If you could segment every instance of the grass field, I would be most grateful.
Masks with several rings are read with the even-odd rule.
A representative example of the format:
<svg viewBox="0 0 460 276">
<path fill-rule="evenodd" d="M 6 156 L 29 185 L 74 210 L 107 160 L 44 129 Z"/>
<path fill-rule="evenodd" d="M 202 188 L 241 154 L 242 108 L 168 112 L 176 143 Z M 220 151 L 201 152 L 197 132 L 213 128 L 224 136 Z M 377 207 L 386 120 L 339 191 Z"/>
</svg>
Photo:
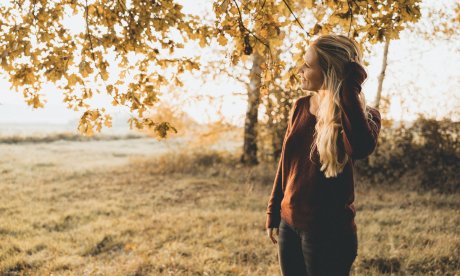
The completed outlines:
<svg viewBox="0 0 460 276">
<path fill-rule="evenodd" d="M 22 145 L 0 144 L 2 155 L 0 162 L 0 275 L 280 275 L 277 257 L 277 245 L 272 244 L 265 232 L 265 210 L 274 174 L 274 165 L 263 164 L 251 170 L 235 165 L 235 157 L 216 154 L 171 154 L 154 158 L 169 151 L 156 149 L 141 139 L 125 141 L 65 142 Z M 460 275 L 460 194 L 440 195 L 385 188 L 372 188 L 357 182 L 356 199 L 358 235 L 358 256 L 353 266 L 352 275 Z"/>
</svg>

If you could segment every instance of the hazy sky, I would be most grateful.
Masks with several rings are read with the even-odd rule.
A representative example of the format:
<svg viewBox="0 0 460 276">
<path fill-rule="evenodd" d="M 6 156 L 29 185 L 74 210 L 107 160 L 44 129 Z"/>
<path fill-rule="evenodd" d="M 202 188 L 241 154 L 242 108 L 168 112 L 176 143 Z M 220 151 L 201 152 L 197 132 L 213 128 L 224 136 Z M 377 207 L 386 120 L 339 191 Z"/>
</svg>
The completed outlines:
<svg viewBox="0 0 460 276">
<path fill-rule="evenodd" d="M 413 35 L 406 31 L 402 31 L 399 40 L 391 42 L 389 53 L 387 72 L 383 87 L 384 93 L 390 92 L 395 95 L 400 95 L 409 102 L 414 102 L 411 106 L 406 104 L 407 110 L 402 110 L 397 97 L 394 98 L 389 115 L 394 119 L 413 120 L 416 111 L 430 114 L 434 117 L 440 118 L 450 111 L 460 109 L 459 92 L 455 93 L 460 87 L 460 41 L 438 41 L 435 46 Z M 44 123 L 61 124 L 78 118 L 81 114 L 67 109 L 62 101 L 62 94 L 55 90 L 52 85 L 44 85 L 44 91 L 48 102 L 43 109 L 34 110 L 24 102 L 21 93 L 16 93 L 9 90 L 10 85 L 6 80 L 4 71 L 0 75 L 0 87 L 4 88 L 0 95 L 0 123 Z M 242 96 L 233 96 L 231 92 L 244 92 L 244 86 L 234 81 L 224 79 L 206 82 L 204 86 L 192 78 L 187 78 L 185 84 L 188 90 L 187 95 L 201 94 L 222 97 L 222 111 L 234 123 L 242 124 L 246 108 L 246 98 Z M 381 68 L 383 45 L 379 43 L 373 47 L 372 56 L 368 57 L 370 64 L 367 68 L 369 75 L 364 84 L 363 89 L 369 101 L 373 101 L 377 87 L 377 78 Z M 195 103 L 180 103 L 187 112 L 198 121 L 205 122 L 213 119 L 215 110 L 220 104 L 210 104 L 204 101 Z M 110 100 L 102 96 L 94 101 L 111 109 L 114 115 L 123 117 L 127 115 L 127 108 L 116 108 L 110 107 Z M 178 1 L 183 3 L 186 11 L 197 12 L 206 7 L 204 3 L 209 3 L 213 1 L 184 1 Z M 457 96 L 449 100 L 445 95 Z M 457 115 L 453 120 L 460 120 Z M 414 103 L 419 99 L 420 103 Z"/>
</svg>

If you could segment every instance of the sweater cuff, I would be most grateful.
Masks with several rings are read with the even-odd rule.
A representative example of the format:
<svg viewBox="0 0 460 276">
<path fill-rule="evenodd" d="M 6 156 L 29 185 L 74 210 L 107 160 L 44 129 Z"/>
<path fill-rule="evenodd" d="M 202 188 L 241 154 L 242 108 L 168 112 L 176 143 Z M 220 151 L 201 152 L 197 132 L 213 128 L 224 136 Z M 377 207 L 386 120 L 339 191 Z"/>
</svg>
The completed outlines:
<svg viewBox="0 0 460 276">
<path fill-rule="evenodd" d="M 279 228 L 280 223 L 281 219 L 280 214 L 269 213 L 271 214 L 267 214 L 267 217 L 265 227 L 266 229 L 271 228 Z"/>
</svg>

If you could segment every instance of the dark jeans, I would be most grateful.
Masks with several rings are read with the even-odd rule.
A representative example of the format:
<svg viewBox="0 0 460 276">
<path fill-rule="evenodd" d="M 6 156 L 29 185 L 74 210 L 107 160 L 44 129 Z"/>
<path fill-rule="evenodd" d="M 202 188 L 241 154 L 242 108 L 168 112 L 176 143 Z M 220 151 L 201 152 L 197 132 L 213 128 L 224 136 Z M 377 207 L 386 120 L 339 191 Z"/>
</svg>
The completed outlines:
<svg viewBox="0 0 460 276">
<path fill-rule="evenodd" d="M 336 276 L 349 275 L 351 267 L 357 255 L 357 249 L 358 243 L 356 233 L 335 233 L 332 231 L 318 235 L 312 235 L 308 232 L 297 229 L 288 224 L 282 218 L 279 228 L 279 235 L 278 239 L 279 249 L 279 260 L 281 271 L 283 276 L 293 276 L 297 275 L 306 276 Z"/>
</svg>

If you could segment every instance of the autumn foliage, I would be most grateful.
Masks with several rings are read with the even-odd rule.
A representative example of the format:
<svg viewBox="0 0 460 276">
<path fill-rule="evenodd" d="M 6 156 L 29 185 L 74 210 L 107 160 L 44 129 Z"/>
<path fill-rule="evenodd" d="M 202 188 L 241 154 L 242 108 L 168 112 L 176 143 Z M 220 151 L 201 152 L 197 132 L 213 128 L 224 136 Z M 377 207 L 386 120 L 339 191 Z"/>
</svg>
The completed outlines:
<svg viewBox="0 0 460 276">
<path fill-rule="evenodd" d="M 183 13 L 181 5 L 172 0 L 153 1 L 125 0 L 110 1 L 94 0 L 90 1 L 62 0 L 49 1 L 41 0 L 23 0 L 0 4 L 0 66 L 7 74 L 13 89 L 23 94 L 26 102 L 35 108 L 45 107 L 44 95 L 40 93 L 45 83 L 54 83 L 57 89 L 63 96 L 63 101 L 69 108 L 83 111 L 78 128 L 83 133 L 89 135 L 111 125 L 111 116 L 104 107 L 93 107 L 89 101 L 96 94 L 105 94 L 112 98 L 112 105 L 128 107 L 132 115 L 129 122 L 132 127 L 141 128 L 148 127 L 163 137 L 175 128 L 167 121 L 158 122 L 145 117 L 145 111 L 154 108 L 159 99 L 161 88 L 172 83 L 177 86 L 183 85 L 179 75 L 186 71 L 203 70 L 193 53 L 178 57 L 174 55 L 177 48 L 182 48 L 190 41 L 197 41 L 201 47 L 208 47 L 213 39 L 223 46 L 230 44 L 230 54 L 233 66 L 256 52 L 265 57 L 262 68 L 261 96 L 266 95 L 276 87 L 289 88 L 297 83 L 292 70 L 294 66 L 281 59 L 280 55 L 287 42 L 292 47 L 292 60 L 297 61 L 311 37 L 336 31 L 344 31 L 364 45 L 390 39 L 395 39 L 407 23 L 416 21 L 420 18 L 419 0 L 382 2 L 376 1 L 292 1 L 282 0 L 250 1 L 222 0 L 213 2 L 214 24 L 210 24 L 199 16 Z M 82 22 L 80 28 L 71 28 L 64 23 L 67 16 Z M 308 25 L 302 24 L 300 18 L 313 18 Z M 118 68 L 115 72 L 111 70 L 112 65 Z"/>
</svg>

